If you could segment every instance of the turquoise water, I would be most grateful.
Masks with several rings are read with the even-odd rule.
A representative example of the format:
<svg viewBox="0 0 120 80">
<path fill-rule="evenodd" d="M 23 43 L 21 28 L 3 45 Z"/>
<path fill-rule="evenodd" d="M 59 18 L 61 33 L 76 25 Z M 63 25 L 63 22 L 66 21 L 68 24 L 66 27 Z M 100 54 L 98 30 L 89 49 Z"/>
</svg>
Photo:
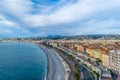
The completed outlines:
<svg viewBox="0 0 120 80">
<path fill-rule="evenodd" d="M 38 47 L 33 44 L 29 43 L 24 43 L 12 42 L 8 43 L 10 42 L 0 42 L 0 80 L 45 80 L 46 71 L 47 61 L 46 57 L 43 51 Z"/>
</svg>

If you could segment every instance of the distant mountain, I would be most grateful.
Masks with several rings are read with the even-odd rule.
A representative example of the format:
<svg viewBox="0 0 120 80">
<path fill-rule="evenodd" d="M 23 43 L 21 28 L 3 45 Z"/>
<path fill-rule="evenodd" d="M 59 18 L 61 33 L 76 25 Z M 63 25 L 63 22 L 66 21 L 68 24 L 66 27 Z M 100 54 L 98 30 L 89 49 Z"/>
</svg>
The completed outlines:
<svg viewBox="0 0 120 80">
<path fill-rule="evenodd" d="M 83 40 L 87 39 L 88 40 L 93 39 L 94 40 L 99 39 L 112 40 L 120 40 L 120 35 L 114 34 L 96 34 L 92 35 L 77 35 L 69 36 L 55 35 L 50 35 L 43 37 L 34 37 L 31 39 L 51 39 L 55 40 L 59 39 L 70 40 Z"/>
<path fill-rule="evenodd" d="M 71 40 L 71 39 L 82 40 L 87 39 L 87 40 L 91 39 L 95 40 L 96 39 L 101 39 L 110 40 L 114 40 L 119 39 L 120 41 L 120 35 L 114 34 L 116 35 L 112 34 L 97 34 L 93 35 L 82 35 L 72 36 L 66 37 L 66 39 Z"/>
<path fill-rule="evenodd" d="M 64 38 L 64 36 L 60 35 L 49 35 L 44 38 L 51 39 L 56 39 L 54 40 Z"/>
</svg>

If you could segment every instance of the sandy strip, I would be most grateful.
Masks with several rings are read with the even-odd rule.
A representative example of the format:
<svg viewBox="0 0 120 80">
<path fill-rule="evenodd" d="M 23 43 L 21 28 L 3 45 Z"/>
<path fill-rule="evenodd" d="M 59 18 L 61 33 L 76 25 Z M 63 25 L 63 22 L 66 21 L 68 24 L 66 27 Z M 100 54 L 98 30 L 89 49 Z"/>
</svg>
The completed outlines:
<svg viewBox="0 0 120 80">
<path fill-rule="evenodd" d="M 49 49 L 44 46 L 40 45 L 37 45 L 42 49 L 44 49 L 42 50 L 46 53 L 48 60 L 48 67 L 47 71 L 48 69 L 47 73 L 47 77 L 46 75 L 47 80 L 68 80 L 68 77 L 70 75 L 65 73 L 69 70 L 69 69 L 68 65 L 64 62 L 62 58 L 57 54 L 58 53 L 53 50 L 54 49 Z"/>
</svg>

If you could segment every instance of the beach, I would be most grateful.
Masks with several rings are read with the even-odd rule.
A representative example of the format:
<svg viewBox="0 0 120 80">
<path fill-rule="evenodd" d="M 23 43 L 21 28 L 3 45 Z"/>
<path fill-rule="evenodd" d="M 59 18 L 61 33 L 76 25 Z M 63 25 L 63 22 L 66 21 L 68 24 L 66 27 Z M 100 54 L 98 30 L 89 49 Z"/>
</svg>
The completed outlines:
<svg viewBox="0 0 120 80">
<path fill-rule="evenodd" d="M 68 80 L 68 73 L 66 76 L 66 69 L 67 71 L 66 65 L 68 67 L 59 55 L 52 49 L 50 49 L 44 46 L 39 44 L 38 46 L 42 49 L 43 49 L 43 50 L 46 54 L 48 60 L 46 61 L 48 61 L 47 72 L 46 79 L 49 80 Z"/>
</svg>

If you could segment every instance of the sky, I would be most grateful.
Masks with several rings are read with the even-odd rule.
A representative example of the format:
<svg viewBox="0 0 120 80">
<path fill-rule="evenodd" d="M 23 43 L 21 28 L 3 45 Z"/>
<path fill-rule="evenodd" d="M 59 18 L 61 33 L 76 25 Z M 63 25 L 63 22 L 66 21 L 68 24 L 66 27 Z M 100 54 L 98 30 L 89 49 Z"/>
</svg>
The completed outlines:
<svg viewBox="0 0 120 80">
<path fill-rule="evenodd" d="M 31 37 L 38 36 L 57 35 L 77 35 L 96 34 L 120 34 L 120 0 L 0 0 L 0 37 Z"/>
</svg>

